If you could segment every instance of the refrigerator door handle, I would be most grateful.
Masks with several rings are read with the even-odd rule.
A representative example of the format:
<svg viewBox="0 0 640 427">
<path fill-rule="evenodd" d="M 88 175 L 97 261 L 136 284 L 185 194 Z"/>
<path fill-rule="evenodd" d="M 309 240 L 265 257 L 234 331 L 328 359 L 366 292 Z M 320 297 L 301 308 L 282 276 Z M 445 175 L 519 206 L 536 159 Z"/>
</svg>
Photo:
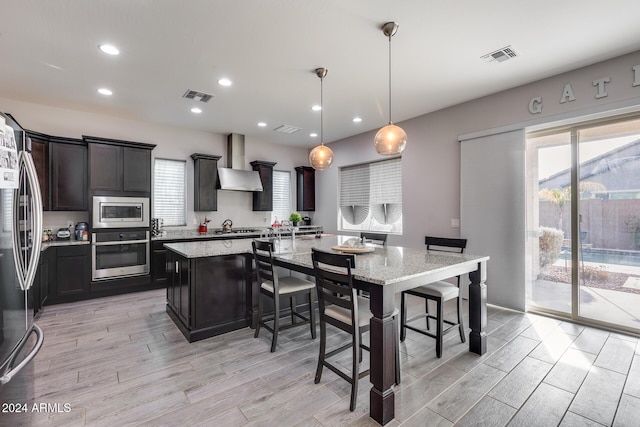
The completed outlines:
<svg viewBox="0 0 640 427">
<path fill-rule="evenodd" d="M 21 246 L 19 213 L 21 196 L 20 189 L 14 190 L 13 205 L 14 215 L 13 240 L 14 258 L 18 272 L 18 277 L 20 285 L 23 290 L 28 290 L 33 284 L 37 271 L 42 243 L 41 239 L 43 226 L 43 214 L 41 193 L 37 177 L 37 173 L 30 153 L 24 151 L 20 151 L 19 156 L 19 164 L 24 167 L 28 184 L 31 191 L 30 198 L 30 206 L 27 200 L 27 208 L 31 207 L 31 256 L 26 260 Z M 28 245 L 28 236 L 23 244 Z"/>
<path fill-rule="evenodd" d="M 32 213 L 34 221 L 32 235 L 32 242 L 33 248 L 27 269 L 27 275 L 25 279 L 25 290 L 30 289 L 34 282 L 37 271 L 42 245 L 42 241 L 41 237 L 43 232 L 43 212 L 41 191 L 39 186 L 37 174 L 32 158 L 31 154 L 27 152 L 22 152 L 25 159 L 25 164 L 30 187 L 32 191 Z"/>
<path fill-rule="evenodd" d="M 37 324 L 33 324 L 31 331 L 25 335 L 23 339 L 15 349 L 13 353 L 9 358 L 5 365 L 10 369 L 0 377 L 0 384 L 6 384 L 28 364 L 29 364 L 41 349 L 44 339 L 44 335 L 42 329 Z M 36 333 L 37 340 L 31 352 L 15 367 L 12 366 L 18 356 L 32 333 Z"/>
</svg>

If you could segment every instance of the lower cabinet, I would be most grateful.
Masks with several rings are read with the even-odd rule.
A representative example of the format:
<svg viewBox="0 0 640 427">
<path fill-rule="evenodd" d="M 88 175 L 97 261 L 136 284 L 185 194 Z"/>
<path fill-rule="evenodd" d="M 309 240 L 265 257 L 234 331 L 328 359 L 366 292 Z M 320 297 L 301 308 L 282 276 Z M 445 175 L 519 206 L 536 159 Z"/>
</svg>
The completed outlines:
<svg viewBox="0 0 640 427">
<path fill-rule="evenodd" d="M 202 258 L 186 258 L 168 250 L 166 254 L 167 276 L 167 311 L 188 341 L 192 342 L 245 327 L 251 325 L 251 285 L 250 274 L 251 262 L 248 255 L 230 255 Z"/>
<path fill-rule="evenodd" d="M 49 257 L 49 262 L 52 263 L 53 270 L 49 273 L 51 279 L 49 285 L 49 296 L 50 302 L 62 302 L 79 300 L 86 296 L 89 291 L 89 287 L 91 278 L 90 245 L 83 245 L 61 246 L 46 249 L 52 252 Z"/>
<path fill-rule="evenodd" d="M 48 299 L 49 293 L 49 284 L 51 279 L 50 274 L 50 257 L 52 252 L 55 253 L 55 251 L 45 250 L 41 252 L 37 273 L 32 288 L 34 315 L 41 311 Z"/>
</svg>

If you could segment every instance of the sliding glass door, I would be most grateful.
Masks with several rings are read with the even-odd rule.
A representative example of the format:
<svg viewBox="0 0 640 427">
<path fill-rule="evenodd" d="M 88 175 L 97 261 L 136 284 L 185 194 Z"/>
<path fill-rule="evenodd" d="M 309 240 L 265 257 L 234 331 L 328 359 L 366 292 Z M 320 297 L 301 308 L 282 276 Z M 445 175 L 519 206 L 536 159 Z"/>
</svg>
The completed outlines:
<svg viewBox="0 0 640 427">
<path fill-rule="evenodd" d="M 640 331 L 640 249 L 640 118 L 628 118 L 592 123 L 530 135 L 527 139 L 527 197 L 528 258 L 527 309 L 549 312 L 587 322 L 636 332 Z"/>
</svg>

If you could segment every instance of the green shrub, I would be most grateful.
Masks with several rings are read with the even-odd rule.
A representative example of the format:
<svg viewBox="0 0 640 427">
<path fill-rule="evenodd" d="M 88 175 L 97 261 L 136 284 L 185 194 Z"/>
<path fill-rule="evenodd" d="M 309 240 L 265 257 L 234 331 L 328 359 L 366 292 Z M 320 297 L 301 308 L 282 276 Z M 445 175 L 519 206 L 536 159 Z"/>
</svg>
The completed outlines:
<svg viewBox="0 0 640 427">
<path fill-rule="evenodd" d="M 564 236 L 563 231 L 555 228 L 547 227 L 540 227 L 539 248 L 540 266 L 541 270 L 550 265 L 556 262 L 559 256 Z"/>
<path fill-rule="evenodd" d="M 290 216 L 289 221 L 294 223 L 298 223 L 302 221 L 302 219 L 301 215 L 297 212 L 293 212 Z"/>
</svg>

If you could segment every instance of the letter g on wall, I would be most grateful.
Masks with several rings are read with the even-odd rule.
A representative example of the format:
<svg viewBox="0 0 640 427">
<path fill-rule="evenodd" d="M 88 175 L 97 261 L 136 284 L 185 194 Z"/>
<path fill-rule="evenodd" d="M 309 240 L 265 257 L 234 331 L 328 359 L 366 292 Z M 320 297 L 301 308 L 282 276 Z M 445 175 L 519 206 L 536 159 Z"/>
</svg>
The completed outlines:
<svg viewBox="0 0 640 427">
<path fill-rule="evenodd" d="M 530 99 L 528 106 L 529 112 L 532 114 L 538 114 L 542 112 L 542 98 L 540 97 L 535 97 Z"/>
</svg>

